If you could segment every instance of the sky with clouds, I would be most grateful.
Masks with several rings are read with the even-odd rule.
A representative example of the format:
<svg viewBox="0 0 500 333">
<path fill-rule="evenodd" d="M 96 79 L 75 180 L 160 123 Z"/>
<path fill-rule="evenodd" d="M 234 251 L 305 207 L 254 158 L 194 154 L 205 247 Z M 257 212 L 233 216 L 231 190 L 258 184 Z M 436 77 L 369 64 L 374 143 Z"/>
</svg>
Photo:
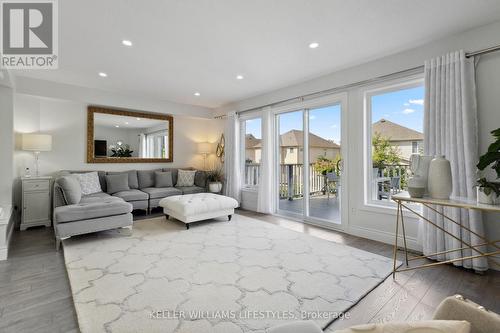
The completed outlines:
<svg viewBox="0 0 500 333">
<path fill-rule="evenodd" d="M 423 124 L 423 109 L 424 89 L 423 85 L 418 87 L 377 95 L 372 97 L 372 121 L 375 122 L 383 118 L 409 128 L 422 132 Z M 310 132 L 326 139 L 335 141 L 336 143 L 340 143 L 341 115 L 340 105 L 331 106 L 310 110 L 309 121 Z M 279 114 L 279 128 L 281 134 L 293 129 L 302 130 L 302 111 Z M 246 133 L 252 133 L 256 138 L 261 138 L 261 123 L 260 118 L 246 122 Z"/>
</svg>

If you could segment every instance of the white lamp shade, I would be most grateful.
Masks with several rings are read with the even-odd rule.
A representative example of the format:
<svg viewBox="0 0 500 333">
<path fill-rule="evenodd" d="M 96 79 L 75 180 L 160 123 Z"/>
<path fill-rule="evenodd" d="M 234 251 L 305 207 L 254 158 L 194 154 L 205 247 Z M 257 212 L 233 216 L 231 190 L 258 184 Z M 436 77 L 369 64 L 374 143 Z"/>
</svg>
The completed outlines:
<svg viewBox="0 0 500 333">
<path fill-rule="evenodd" d="M 211 153 L 212 149 L 212 144 L 211 144 L 207 142 L 201 142 L 203 143 L 198 143 L 198 153 L 201 154 L 207 154 Z"/>
<path fill-rule="evenodd" d="M 52 151 L 52 136 L 44 134 L 22 134 L 22 150 L 41 152 L 42 151 Z"/>
</svg>

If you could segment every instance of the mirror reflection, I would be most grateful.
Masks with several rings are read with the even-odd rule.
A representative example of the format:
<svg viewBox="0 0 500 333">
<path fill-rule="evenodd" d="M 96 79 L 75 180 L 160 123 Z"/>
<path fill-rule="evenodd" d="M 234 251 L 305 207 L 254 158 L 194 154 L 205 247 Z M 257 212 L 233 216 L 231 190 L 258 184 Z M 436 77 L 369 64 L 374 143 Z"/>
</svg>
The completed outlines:
<svg viewBox="0 0 500 333">
<path fill-rule="evenodd" d="M 141 117 L 125 116 L 112 114 L 94 113 L 94 158 L 167 158 L 169 157 L 169 120 L 152 119 Z"/>
</svg>

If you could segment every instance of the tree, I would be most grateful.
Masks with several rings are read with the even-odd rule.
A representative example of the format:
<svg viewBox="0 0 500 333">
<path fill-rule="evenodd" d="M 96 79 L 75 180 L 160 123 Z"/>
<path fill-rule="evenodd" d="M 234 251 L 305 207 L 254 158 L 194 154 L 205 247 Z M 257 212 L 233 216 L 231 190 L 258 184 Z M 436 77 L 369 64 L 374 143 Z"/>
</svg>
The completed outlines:
<svg viewBox="0 0 500 333">
<path fill-rule="evenodd" d="M 398 148 L 391 145 L 388 138 L 382 137 L 379 133 L 375 133 L 372 138 L 372 162 L 374 168 L 382 168 L 387 165 L 398 165 L 401 159 L 400 154 Z"/>
</svg>

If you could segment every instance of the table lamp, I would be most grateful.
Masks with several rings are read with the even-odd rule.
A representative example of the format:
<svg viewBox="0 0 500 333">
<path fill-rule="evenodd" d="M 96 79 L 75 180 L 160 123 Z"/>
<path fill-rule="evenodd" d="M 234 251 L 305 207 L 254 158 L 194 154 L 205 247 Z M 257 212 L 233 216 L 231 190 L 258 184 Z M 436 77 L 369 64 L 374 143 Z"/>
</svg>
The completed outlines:
<svg viewBox="0 0 500 333">
<path fill-rule="evenodd" d="M 37 178 L 39 175 L 39 156 L 40 152 L 45 151 L 52 151 L 52 136 L 45 134 L 37 134 L 32 133 L 28 134 L 22 134 L 22 149 L 26 151 L 31 151 L 34 153 L 35 161 L 35 174 Z"/>
</svg>

